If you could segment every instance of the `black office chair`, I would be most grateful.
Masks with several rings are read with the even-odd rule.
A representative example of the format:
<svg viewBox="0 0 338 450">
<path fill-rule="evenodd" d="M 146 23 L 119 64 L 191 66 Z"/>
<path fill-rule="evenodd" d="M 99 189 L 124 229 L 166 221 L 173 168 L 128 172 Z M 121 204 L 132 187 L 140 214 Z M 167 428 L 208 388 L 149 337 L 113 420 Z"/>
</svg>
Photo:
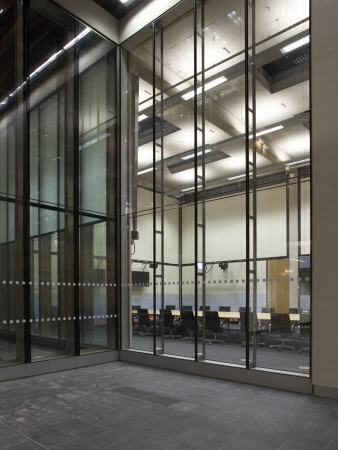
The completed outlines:
<svg viewBox="0 0 338 450">
<path fill-rule="evenodd" d="M 225 318 L 221 318 L 223 319 L 220 319 L 221 328 L 226 329 L 229 333 L 229 319 Z M 219 312 L 230 312 L 231 310 L 231 306 L 219 306 Z"/>
<path fill-rule="evenodd" d="M 141 306 L 139 305 L 132 305 L 131 309 L 134 311 L 141 309 Z"/>
<path fill-rule="evenodd" d="M 211 339 L 205 339 L 210 345 L 212 342 L 216 343 L 220 343 L 224 344 L 223 340 L 217 338 L 217 333 L 221 333 L 223 331 L 222 330 L 219 317 L 217 311 L 206 311 L 205 314 L 205 329 L 206 335 L 208 332 L 212 332 L 214 337 Z"/>
<path fill-rule="evenodd" d="M 132 333 L 133 335 L 138 333 L 139 329 L 139 324 L 138 313 L 132 313 Z M 138 311 L 141 307 L 140 305 L 132 305 L 132 311 Z"/>
<path fill-rule="evenodd" d="M 175 324 L 174 321 L 174 317 L 170 309 L 166 309 L 164 310 L 160 310 L 160 321 L 164 320 L 163 321 L 162 324 L 164 337 L 170 337 L 173 339 L 176 337 L 180 338 L 181 336 L 182 335 L 176 333 L 178 328 Z"/>
<path fill-rule="evenodd" d="M 300 308 L 289 308 L 289 314 L 300 314 L 304 311 Z"/>
<path fill-rule="evenodd" d="M 181 310 L 186 311 L 192 311 L 192 306 L 190 305 L 183 305 Z"/>
<path fill-rule="evenodd" d="M 240 311 L 240 332 L 241 342 L 242 346 L 245 346 L 246 338 L 246 323 L 247 315 L 246 311 Z M 255 333 L 256 339 L 256 346 L 264 347 L 267 345 L 264 338 L 265 338 L 264 331 L 260 327 L 257 320 Z M 252 345 L 252 338 L 254 331 L 254 313 L 250 311 L 249 312 L 249 344 Z"/>
<path fill-rule="evenodd" d="M 204 311 L 202 310 L 206 311 L 210 311 L 210 307 L 211 306 L 207 305 L 203 308 L 202 304 L 199 308 L 199 311 Z"/>
<path fill-rule="evenodd" d="M 138 317 L 139 323 L 138 321 L 139 329 L 138 327 L 139 335 L 142 336 L 148 336 L 153 335 L 153 328 L 148 309 L 144 309 L 140 308 L 139 310 L 138 308 Z"/>
<path fill-rule="evenodd" d="M 305 351 L 309 352 L 310 350 L 311 327 L 311 317 L 310 313 L 304 313 L 300 314 L 300 321 L 296 328 L 296 336 L 298 337 L 299 341 L 297 348 L 298 352 L 300 353 Z"/>
<path fill-rule="evenodd" d="M 165 308 L 165 310 L 176 310 L 176 305 L 166 305 Z"/>
<path fill-rule="evenodd" d="M 180 332 L 183 336 L 181 340 L 187 339 L 191 340 L 195 340 L 193 335 L 195 328 L 196 324 L 195 317 L 192 310 L 186 310 L 182 309 L 181 311 L 181 315 Z M 186 335 L 190 334 L 190 336 Z"/>
<path fill-rule="evenodd" d="M 279 343 L 270 344 L 270 348 L 276 348 L 280 351 L 282 349 L 286 349 L 295 350 L 295 345 L 290 345 L 295 343 L 295 340 L 291 331 L 291 325 L 290 318 L 289 314 L 271 313 L 271 332 L 269 338 L 270 342 L 275 341 L 279 341 Z"/>
<path fill-rule="evenodd" d="M 275 308 L 273 307 L 262 307 L 262 311 L 260 312 L 265 313 L 273 313 L 275 312 Z"/>
<path fill-rule="evenodd" d="M 239 308 L 239 312 L 246 312 L 246 307 L 244 306 L 240 306 Z M 249 307 L 249 311 L 251 311 L 251 307 Z"/>
</svg>

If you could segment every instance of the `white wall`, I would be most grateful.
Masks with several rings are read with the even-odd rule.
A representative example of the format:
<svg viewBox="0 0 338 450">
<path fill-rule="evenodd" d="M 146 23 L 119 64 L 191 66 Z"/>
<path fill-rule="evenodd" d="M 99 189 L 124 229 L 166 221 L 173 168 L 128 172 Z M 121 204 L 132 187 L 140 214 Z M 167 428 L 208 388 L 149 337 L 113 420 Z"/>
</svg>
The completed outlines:
<svg viewBox="0 0 338 450">
<path fill-rule="evenodd" d="M 246 259 L 246 199 L 245 194 L 232 196 L 206 202 L 206 261 L 218 261 L 241 260 Z M 284 257 L 287 253 L 287 239 L 286 186 L 275 187 L 257 192 L 257 258 Z M 192 263 L 194 259 L 194 234 L 193 230 L 194 216 L 194 206 L 183 207 L 183 263 Z"/>
</svg>

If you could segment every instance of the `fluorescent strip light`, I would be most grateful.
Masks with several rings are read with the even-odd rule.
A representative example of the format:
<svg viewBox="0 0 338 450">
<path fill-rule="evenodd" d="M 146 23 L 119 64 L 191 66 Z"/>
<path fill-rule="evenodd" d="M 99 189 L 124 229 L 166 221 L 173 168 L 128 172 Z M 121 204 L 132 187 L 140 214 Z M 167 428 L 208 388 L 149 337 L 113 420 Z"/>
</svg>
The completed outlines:
<svg viewBox="0 0 338 450">
<path fill-rule="evenodd" d="M 138 118 L 138 122 L 140 122 L 146 119 L 147 117 L 148 119 L 148 116 L 144 114 L 141 114 Z"/>
<path fill-rule="evenodd" d="M 91 31 L 91 28 L 87 27 L 77 36 L 62 48 L 65 50 L 67 50 L 70 48 L 74 45 Z"/>
<path fill-rule="evenodd" d="M 92 29 L 87 26 L 82 32 L 71 41 L 65 45 L 62 49 L 54 54 L 50 57 L 41 65 L 30 74 L 27 78 L 29 80 L 33 78 L 37 74 L 46 68 L 50 64 L 54 61 L 63 53 L 73 46 L 77 42 L 87 35 Z M 26 80 L 22 84 L 11 93 L 10 93 L 8 97 L 1 101 L 0 106 L 6 105 L 10 97 L 14 97 L 24 86 L 26 84 Z"/>
<path fill-rule="evenodd" d="M 189 191 L 195 189 L 195 186 L 187 188 L 181 190 L 181 192 L 184 192 Z M 197 188 L 202 188 L 202 185 L 198 185 Z"/>
<path fill-rule="evenodd" d="M 281 53 L 285 54 L 290 52 L 307 44 L 310 42 L 310 37 L 309 35 L 296 41 L 280 49 Z"/>
<path fill-rule="evenodd" d="M 137 173 L 137 175 L 141 175 L 145 173 L 147 173 L 153 171 L 153 167 L 150 168 L 146 169 L 145 169 Z"/>
<path fill-rule="evenodd" d="M 227 78 L 224 76 L 222 76 L 205 84 L 204 89 L 204 91 L 207 91 L 227 81 Z M 185 100 L 188 100 L 194 97 L 194 90 L 191 91 L 183 95 L 182 94 L 182 98 Z M 200 95 L 202 92 L 202 87 L 198 87 L 196 91 L 196 95 Z"/>
<path fill-rule="evenodd" d="M 183 160 L 187 160 L 193 158 L 194 158 L 195 154 L 194 153 L 192 154 L 188 155 L 181 158 Z M 208 153 L 212 151 L 211 149 L 207 149 L 206 148 L 205 153 Z M 197 156 L 201 156 L 202 155 L 202 151 L 201 151 L 197 153 Z"/>
<path fill-rule="evenodd" d="M 270 133 L 284 128 L 284 126 L 280 125 L 275 127 L 256 133 L 256 137 Z M 253 135 L 251 135 L 250 134 L 249 139 L 252 139 L 253 137 Z"/>
<path fill-rule="evenodd" d="M 305 159 L 289 163 L 284 164 L 287 166 L 289 166 L 294 165 L 306 162 L 309 162 L 310 160 L 310 158 L 306 158 L 308 159 Z"/>
<path fill-rule="evenodd" d="M 34 77 L 36 74 L 40 72 L 44 69 L 50 64 L 58 58 L 64 50 L 63 49 L 54 54 L 34 71 L 34 72 L 31 73 L 29 77 L 30 79 Z"/>
<path fill-rule="evenodd" d="M 120 0 L 120 2 L 124 4 L 128 2 L 130 0 Z"/>
<path fill-rule="evenodd" d="M 245 178 L 246 176 L 246 174 L 242 174 L 244 175 L 240 175 L 228 178 L 228 180 L 233 180 L 241 178 Z M 250 174 L 249 172 L 249 176 L 253 175 L 252 171 Z"/>
</svg>

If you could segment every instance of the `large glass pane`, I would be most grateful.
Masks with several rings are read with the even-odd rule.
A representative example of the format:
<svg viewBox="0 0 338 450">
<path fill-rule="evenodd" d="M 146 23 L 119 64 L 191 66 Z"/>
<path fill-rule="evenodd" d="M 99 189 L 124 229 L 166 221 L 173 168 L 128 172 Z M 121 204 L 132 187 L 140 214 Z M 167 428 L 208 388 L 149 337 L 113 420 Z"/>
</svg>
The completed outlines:
<svg viewBox="0 0 338 450">
<path fill-rule="evenodd" d="M 266 8 L 261 2 L 256 2 L 255 35 L 255 72 L 251 80 L 255 91 L 256 107 L 256 142 L 251 143 L 256 152 L 258 182 L 266 184 L 264 189 L 256 189 L 257 229 L 257 257 L 266 259 L 266 299 L 260 297 L 260 275 L 254 276 L 251 285 L 251 306 L 258 319 L 250 331 L 252 341 L 251 366 L 309 374 L 310 348 L 310 263 L 309 168 L 310 160 L 309 69 L 310 57 L 309 40 L 309 1 L 305 0 L 294 3 L 287 0 L 283 0 Z M 255 278 L 258 278 L 256 299 L 254 292 Z"/>
<path fill-rule="evenodd" d="M 116 347 L 116 339 L 115 335 L 117 320 L 116 314 L 115 289 L 115 284 L 111 282 L 113 277 L 108 273 L 109 263 L 107 248 L 107 223 L 104 221 L 94 221 L 82 216 L 82 224 L 80 228 L 80 328 L 80 338 L 81 354 L 94 352 L 100 350 Z"/>
<path fill-rule="evenodd" d="M 17 2 L 10 0 L 1 5 L 0 24 L 1 54 L 0 81 L 0 193 L 1 197 L 0 208 L 0 253 L 1 257 L 0 328 L 0 364 L 25 363 L 25 331 L 26 313 L 23 298 L 25 288 L 23 250 L 23 238 L 25 230 L 25 225 L 23 221 L 24 209 L 22 202 L 24 191 L 23 175 L 24 169 L 22 162 L 26 153 L 26 145 L 24 137 L 25 122 L 23 89 L 25 85 L 23 81 L 24 73 L 23 60 L 22 23 L 17 8 Z"/>
<path fill-rule="evenodd" d="M 122 283 L 123 347 L 232 364 L 308 373 L 310 280 L 309 97 L 308 87 L 309 43 L 308 1 L 299 1 L 295 8 L 287 0 L 268 6 L 263 2 L 209 0 L 196 3 L 196 30 L 194 26 L 193 2 L 181 2 L 186 14 L 176 15 L 174 8 L 154 25 L 152 38 L 150 29 L 144 30 L 130 42 L 125 43 L 122 62 L 122 170 L 126 177 L 122 181 L 122 217 L 125 233 L 122 270 L 126 273 Z M 285 318 L 289 321 L 289 337 L 279 336 L 276 322 Z M 248 37 L 245 32 L 245 17 L 248 17 Z M 287 341 L 296 351 L 288 352 Z"/>
<path fill-rule="evenodd" d="M 32 300 L 30 321 L 31 325 L 32 360 L 49 359 L 64 355 L 71 355 L 75 352 L 71 342 L 67 342 L 66 336 L 74 336 L 74 326 L 76 318 L 74 316 L 74 307 L 68 298 L 74 298 L 73 289 L 73 283 L 69 283 L 65 261 L 68 255 L 65 254 L 65 218 L 63 213 L 40 208 L 31 208 L 31 235 L 30 246 L 31 254 L 30 258 L 31 270 L 31 296 Z"/>
<path fill-rule="evenodd" d="M 117 111 L 116 100 L 116 49 L 114 45 L 94 33 L 88 33 L 79 43 L 80 90 L 79 95 L 79 129 L 80 141 L 79 145 L 80 201 L 80 210 L 88 211 L 103 215 L 115 215 L 116 201 L 116 188 L 115 184 L 116 162 Z"/>
</svg>

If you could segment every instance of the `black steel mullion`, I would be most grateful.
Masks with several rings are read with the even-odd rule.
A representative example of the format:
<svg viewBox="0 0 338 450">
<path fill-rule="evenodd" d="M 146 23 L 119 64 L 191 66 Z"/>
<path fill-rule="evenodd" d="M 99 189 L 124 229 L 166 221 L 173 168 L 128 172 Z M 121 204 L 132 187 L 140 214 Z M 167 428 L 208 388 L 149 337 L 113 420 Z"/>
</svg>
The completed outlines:
<svg viewBox="0 0 338 450">
<path fill-rule="evenodd" d="M 194 184 L 195 189 L 194 194 L 194 244 L 195 270 L 194 285 L 195 307 L 195 341 L 194 345 L 195 349 L 195 361 L 198 361 L 198 275 L 197 271 L 198 253 L 198 195 L 197 188 L 198 184 L 197 171 L 198 168 L 197 159 L 198 135 L 197 106 L 197 0 L 194 0 L 193 32 L 194 34 L 194 177 L 195 175 Z"/>
<path fill-rule="evenodd" d="M 116 303 L 117 319 L 117 349 L 122 350 L 122 326 L 128 325 L 126 320 L 123 325 L 122 318 L 122 290 L 121 286 L 122 282 L 121 274 L 122 262 L 122 241 L 121 237 L 122 223 L 122 191 L 121 182 L 122 178 L 121 173 L 122 173 L 121 148 L 121 138 L 122 134 L 121 129 L 121 119 L 122 115 L 121 111 L 122 95 L 122 90 L 118 88 L 118 92 L 116 92 L 118 116 L 117 121 L 116 146 L 116 158 L 117 176 L 115 184 L 116 188 L 117 196 L 116 195 L 117 201 L 116 212 L 117 216 L 116 221 L 117 225 L 115 242 L 116 242 L 117 253 L 116 276 L 116 286 L 114 290 L 116 299 L 119 299 Z M 122 57 L 122 53 L 119 45 L 117 48 L 117 58 L 118 66 L 116 72 L 116 87 L 121 87 Z M 130 245 L 126 248 L 130 249 Z"/>
<path fill-rule="evenodd" d="M 162 314 L 161 318 L 162 330 L 162 351 L 164 351 L 164 183 L 163 172 L 164 164 L 163 166 L 164 154 L 164 110 L 163 106 L 164 102 L 163 89 L 164 72 L 163 67 L 163 54 L 164 50 L 163 33 L 163 29 L 161 26 L 161 31 L 160 35 L 161 43 L 160 42 L 161 50 L 160 60 L 161 68 L 161 91 L 160 95 L 161 107 L 161 161 L 160 169 L 161 173 L 161 284 L 161 306 Z"/>
<path fill-rule="evenodd" d="M 23 279 L 25 282 L 23 289 L 23 314 L 25 319 L 24 328 L 24 362 L 27 363 L 31 362 L 31 325 L 29 320 L 30 314 L 30 305 L 31 297 L 30 292 L 31 288 L 29 283 L 30 277 L 30 209 L 29 205 L 30 189 L 30 159 L 29 118 L 29 83 L 26 83 L 23 92 L 23 142 L 24 146 L 22 155 L 23 159 L 23 229 Z M 18 27 L 21 25 L 22 39 L 22 48 L 23 80 L 28 80 L 29 72 L 29 6 L 29 1 L 23 3 L 18 0 L 17 5 L 18 17 L 21 9 L 21 16 L 18 21 Z"/>
<path fill-rule="evenodd" d="M 152 51 L 153 51 L 152 58 L 152 74 L 153 92 L 152 115 L 152 123 L 153 131 L 152 129 L 153 149 L 153 207 L 153 263 L 154 261 L 153 270 L 153 327 L 154 331 L 153 336 L 153 350 L 154 356 L 156 353 L 156 291 L 157 293 L 156 284 L 157 284 L 156 279 L 156 172 L 155 168 L 156 158 L 156 132 L 155 128 L 156 124 L 155 122 L 156 106 L 155 100 L 156 88 L 156 44 L 156 24 L 157 23 L 153 22 Z"/>
<path fill-rule="evenodd" d="M 245 148 L 246 158 L 246 321 L 245 325 L 246 329 L 245 331 L 246 339 L 246 368 L 249 369 L 249 361 L 250 357 L 249 350 L 249 313 L 248 315 L 250 300 L 250 221 L 249 217 L 250 211 L 250 196 L 249 163 L 250 153 L 249 136 L 250 132 L 249 109 L 250 104 L 249 101 L 249 5 L 247 0 L 245 3 L 245 123 L 246 143 Z"/>
<path fill-rule="evenodd" d="M 202 157 L 202 223 L 203 226 L 202 231 L 202 248 L 203 270 L 202 298 L 203 312 L 202 311 L 203 316 L 203 356 L 205 359 L 205 343 L 206 321 L 205 301 L 206 299 L 206 278 L 205 265 L 206 253 L 205 249 L 206 243 L 206 232 L 205 227 L 206 223 L 205 212 L 205 53 L 204 30 L 205 25 L 204 6 L 204 0 L 201 0 L 201 60 L 202 82 L 202 103 L 201 107 L 202 111 Z"/>
<path fill-rule="evenodd" d="M 252 126 L 253 144 L 253 176 L 252 183 L 253 219 L 253 253 L 252 257 L 253 263 L 253 314 L 252 318 L 253 324 L 253 348 L 252 363 L 248 365 L 252 367 L 256 364 L 256 343 L 257 321 L 257 190 L 256 179 L 257 171 L 256 144 L 257 146 L 256 137 L 256 51 L 255 28 L 255 0 L 251 0 L 252 4 L 252 18 L 251 22 L 252 26 L 252 40 L 251 44 L 252 50 L 252 108 L 253 122 Z M 250 322 L 250 304 L 246 314 L 249 316 L 249 324 Z"/>
<path fill-rule="evenodd" d="M 74 193 L 73 197 L 74 201 L 74 228 L 73 232 L 74 238 L 74 280 L 75 286 L 73 286 L 74 292 L 74 317 L 76 317 L 74 325 L 74 356 L 80 356 L 80 324 L 79 317 L 80 313 L 79 294 L 79 288 L 78 284 L 79 280 L 79 273 L 80 257 L 79 253 L 80 249 L 79 241 L 80 237 L 80 217 L 79 213 L 80 203 L 80 188 L 79 184 L 80 180 L 79 153 L 79 92 L 80 88 L 79 75 L 79 42 L 74 47 L 74 81 L 73 85 L 74 89 L 74 112 L 73 116 L 74 138 L 74 146 L 73 150 L 74 154 L 74 160 L 73 185 Z M 74 29 L 76 37 L 79 33 L 79 24 L 76 20 Z"/>
<path fill-rule="evenodd" d="M 310 4 L 309 30 L 310 38 L 309 48 L 310 54 L 309 77 L 310 83 L 309 90 L 310 124 L 310 189 L 310 278 L 311 282 L 310 287 L 310 317 L 311 325 L 310 342 L 310 346 L 309 367 L 310 365 L 309 374 L 310 378 L 312 378 L 312 349 L 313 339 L 312 316 L 312 308 L 313 304 L 312 297 L 312 289 L 313 281 L 312 274 L 313 268 L 312 264 L 313 260 L 312 255 L 312 237 L 313 239 L 312 230 L 313 209 L 312 207 L 313 203 L 312 199 L 313 199 L 312 195 L 313 191 L 312 176 L 313 172 L 312 161 L 313 148 L 312 143 L 312 4 L 312 0 L 309 0 Z M 299 238 L 301 238 L 301 234 L 299 234 Z"/>
<path fill-rule="evenodd" d="M 183 243 L 182 238 L 183 224 L 182 226 L 183 212 L 182 205 L 179 205 L 179 225 L 179 234 L 178 245 L 179 265 L 179 288 L 178 286 L 179 292 L 179 308 L 181 311 L 182 307 L 182 293 L 183 295 L 182 288 L 182 259 L 182 247 Z"/>
</svg>

